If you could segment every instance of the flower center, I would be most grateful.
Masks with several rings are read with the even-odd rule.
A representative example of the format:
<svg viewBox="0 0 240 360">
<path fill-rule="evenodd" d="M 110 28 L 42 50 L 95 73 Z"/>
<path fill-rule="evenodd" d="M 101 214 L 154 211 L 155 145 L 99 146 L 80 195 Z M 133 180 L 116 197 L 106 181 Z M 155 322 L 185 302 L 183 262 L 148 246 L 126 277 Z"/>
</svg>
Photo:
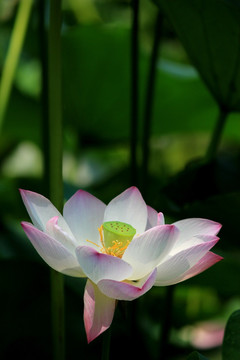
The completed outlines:
<svg viewBox="0 0 240 360">
<path fill-rule="evenodd" d="M 121 258 L 123 256 L 124 252 L 133 238 L 137 231 L 130 225 L 119 221 L 110 221 L 103 223 L 99 230 L 100 234 L 101 241 L 103 248 L 101 251 L 107 254 Z"/>
</svg>

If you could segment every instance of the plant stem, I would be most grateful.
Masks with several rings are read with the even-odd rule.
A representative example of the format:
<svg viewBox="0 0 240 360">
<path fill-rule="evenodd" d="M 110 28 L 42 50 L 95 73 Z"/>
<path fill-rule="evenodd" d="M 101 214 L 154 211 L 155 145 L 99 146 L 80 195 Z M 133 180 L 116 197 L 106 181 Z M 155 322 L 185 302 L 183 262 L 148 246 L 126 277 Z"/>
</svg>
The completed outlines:
<svg viewBox="0 0 240 360">
<path fill-rule="evenodd" d="M 149 70 L 147 83 L 146 96 L 144 117 L 143 124 L 142 150 L 142 193 L 144 194 L 146 190 L 148 179 L 149 153 L 149 145 L 152 119 L 153 107 L 153 98 L 156 80 L 156 74 L 158 55 L 159 44 L 161 39 L 162 32 L 163 16 L 162 11 L 158 10 L 155 26 L 154 37 L 152 49 L 151 54 Z"/>
<path fill-rule="evenodd" d="M 16 18 L 13 29 L 10 42 L 3 69 L 0 86 L 0 132 L 3 126 L 3 122 L 10 96 L 12 86 L 14 78 L 15 72 L 19 59 L 20 54 L 22 49 L 29 20 L 33 3 L 33 0 L 21 0 L 19 3 Z"/>
<path fill-rule="evenodd" d="M 43 193 L 45 193 L 48 198 L 50 197 L 49 174 L 50 165 L 49 148 L 49 119 L 48 86 L 48 51 L 47 36 L 45 26 L 45 20 L 46 6 L 47 0 L 38 0 L 37 5 L 38 5 L 39 25 L 39 42 L 40 48 L 41 74 L 41 83 L 42 87 L 41 92 L 41 105 L 42 129 L 42 145 L 44 157 L 43 186 Z"/>
<path fill-rule="evenodd" d="M 51 302 L 52 324 L 53 348 L 53 360 L 65 360 L 65 330 L 64 307 L 64 279 L 62 274 L 51 269 L 50 275 L 51 285 Z"/>
<path fill-rule="evenodd" d="M 130 154 L 131 176 L 131 185 L 137 185 L 137 146 L 138 124 L 138 116 L 139 82 L 139 36 L 138 32 L 139 28 L 139 0 L 132 0 L 132 15 L 131 38 L 131 127 L 130 131 L 131 135 Z"/>
<path fill-rule="evenodd" d="M 47 79 L 48 87 L 48 99 L 47 103 L 48 107 L 48 120 L 44 135 L 46 137 L 45 148 L 45 169 L 48 186 L 48 191 L 51 202 L 55 205 L 58 210 L 62 213 L 63 203 L 63 190 L 62 167 L 62 110 L 61 87 L 61 0 L 50 0 L 50 14 L 48 38 L 48 58 L 47 67 L 48 75 Z M 54 360 L 65 360 L 65 341 L 64 318 L 64 280 L 63 275 L 51 269 L 51 301 L 52 323 L 53 347 L 53 356 Z"/>
<path fill-rule="evenodd" d="M 228 111 L 221 109 L 220 108 L 216 125 L 211 138 L 206 154 L 206 161 L 210 161 L 213 160 L 217 153 L 217 150 L 220 142 L 224 127 L 225 123 L 226 123 L 227 117 L 229 113 Z"/>
<path fill-rule="evenodd" d="M 168 349 L 169 343 L 169 338 L 171 327 L 172 310 L 173 306 L 173 302 L 175 286 L 174 285 L 166 287 L 166 293 L 164 311 L 164 317 L 162 323 L 162 327 L 160 345 L 160 355 L 159 360 L 167 360 L 169 357 Z"/>
<path fill-rule="evenodd" d="M 50 17 L 48 43 L 48 87 L 49 109 L 48 117 L 49 117 L 49 163 L 49 186 L 51 199 L 57 208 L 62 212 L 63 202 L 63 190 L 62 167 L 62 115 L 61 82 L 61 38 L 60 34 L 61 28 L 61 0 L 50 0 Z"/>
</svg>

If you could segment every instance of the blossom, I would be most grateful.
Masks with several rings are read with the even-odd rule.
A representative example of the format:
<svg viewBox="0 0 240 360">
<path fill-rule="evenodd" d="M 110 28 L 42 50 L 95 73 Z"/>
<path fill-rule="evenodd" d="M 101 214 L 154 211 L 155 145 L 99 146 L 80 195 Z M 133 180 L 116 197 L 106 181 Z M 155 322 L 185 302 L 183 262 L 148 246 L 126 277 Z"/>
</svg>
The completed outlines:
<svg viewBox="0 0 240 360">
<path fill-rule="evenodd" d="M 22 222 L 22 226 L 29 239 L 39 254 L 50 267 L 66 275 L 88 278 L 84 294 L 84 321 L 88 342 L 93 340 L 110 326 L 114 315 L 116 300 L 133 300 L 139 297 L 155 286 L 162 286 L 176 284 L 200 273 L 223 258 L 209 250 L 220 240 L 216 235 L 222 226 L 218 223 L 207 219 L 196 218 L 181 220 L 169 225 L 164 223 L 164 216 L 146 204 L 137 188 L 132 186 L 116 197 L 107 205 L 86 191 L 79 190 L 65 203 L 62 215 L 46 197 L 30 191 L 20 190 L 22 198 L 33 224 L 26 222 Z"/>
</svg>

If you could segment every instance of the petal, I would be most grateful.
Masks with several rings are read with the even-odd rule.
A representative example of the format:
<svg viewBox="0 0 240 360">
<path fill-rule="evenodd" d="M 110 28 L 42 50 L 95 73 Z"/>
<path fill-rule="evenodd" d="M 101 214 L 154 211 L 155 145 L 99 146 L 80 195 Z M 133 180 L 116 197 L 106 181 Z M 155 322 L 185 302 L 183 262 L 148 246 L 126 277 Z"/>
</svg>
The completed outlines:
<svg viewBox="0 0 240 360">
<path fill-rule="evenodd" d="M 218 223 L 210 220 L 199 218 L 192 218 L 188 219 L 182 220 L 173 223 L 180 231 L 178 242 L 179 247 L 180 246 L 195 236 L 200 235 L 217 235 L 221 228 L 221 224 Z"/>
<path fill-rule="evenodd" d="M 136 230 L 137 234 L 140 234 L 145 231 L 147 222 L 147 207 L 144 201 L 140 192 L 136 187 L 131 187 L 116 197 L 107 205 L 104 216 L 104 222 L 109 221 L 119 221 L 132 225 Z"/>
<path fill-rule="evenodd" d="M 114 280 L 121 281 L 126 278 L 132 274 L 132 267 L 127 263 L 120 258 L 105 254 L 101 253 L 90 247 L 86 246 L 79 246 L 76 250 L 76 254 L 80 265 L 87 277 L 89 277 L 94 283 L 98 283 L 101 279 L 109 279 Z"/>
<path fill-rule="evenodd" d="M 172 256 L 158 266 L 157 271 L 157 275 L 155 285 L 160 286 L 171 285 L 179 282 L 183 275 L 185 273 L 195 266 L 217 242 L 220 239 L 214 236 L 213 236 L 211 241 L 205 242 L 186 249 Z"/>
<path fill-rule="evenodd" d="M 223 257 L 211 252 L 207 252 L 205 256 L 199 260 L 197 264 L 184 273 L 180 281 L 178 282 L 186 280 L 192 277 L 201 273 L 207 269 L 223 259 Z"/>
<path fill-rule="evenodd" d="M 58 216 L 59 218 L 59 223 L 62 228 L 66 231 L 70 230 L 69 229 L 62 216 L 60 213 L 48 199 L 41 195 L 31 191 L 25 190 L 20 189 L 20 193 L 26 208 L 33 223 L 38 229 L 44 231 L 46 227 L 46 223 L 53 217 Z"/>
<path fill-rule="evenodd" d="M 140 280 L 136 282 L 120 282 L 112 280 L 101 280 L 98 284 L 99 289 L 107 296 L 115 299 L 122 300 L 133 300 L 139 297 L 151 289 L 154 284 L 157 272 L 155 268 L 151 274 Z"/>
<path fill-rule="evenodd" d="M 178 230 L 175 226 L 171 225 L 163 225 L 161 226 L 157 226 L 145 232 L 141 235 L 133 239 L 126 250 L 124 254 L 122 259 L 130 264 L 133 268 L 133 274 L 127 279 L 140 279 L 151 272 L 169 252 L 174 245 L 177 239 L 178 234 Z"/>
<path fill-rule="evenodd" d="M 78 277 L 85 277 L 85 275 L 80 267 L 78 263 L 75 255 L 74 255 L 60 243 L 58 241 L 47 234 L 34 227 L 31 223 L 22 222 L 22 226 L 26 234 L 34 247 L 38 253 L 49 266 L 58 271 L 67 275 Z"/>
<path fill-rule="evenodd" d="M 147 205 L 147 208 L 148 216 L 146 230 L 151 229 L 153 227 L 157 226 L 158 224 L 158 214 L 156 210 L 151 207 Z"/>
<path fill-rule="evenodd" d="M 111 325 L 115 310 L 116 300 L 108 297 L 101 293 L 98 288 L 95 284 L 88 280 L 85 288 L 84 297 L 84 320 L 85 328 L 87 336 L 88 343 L 93 340 L 103 332 Z"/>
<path fill-rule="evenodd" d="M 65 203 L 63 211 L 63 215 L 67 222 L 73 234 L 80 244 L 84 244 L 83 241 L 88 240 L 95 242 L 99 245 L 99 233 L 98 228 L 102 225 L 104 212 L 106 205 L 101 201 L 89 193 L 82 190 L 79 190 Z"/>
<path fill-rule="evenodd" d="M 151 207 L 149 206 L 147 206 L 148 216 L 146 230 L 150 229 L 151 228 L 159 225 L 163 225 L 165 224 L 164 219 L 163 213 L 159 213 Z"/>
<path fill-rule="evenodd" d="M 55 216 L 47 222 L 46 227 L 46 233 L 61 243 L 66 248 L 72 253 L 73 253 L 75 257 L 75 250 L 78 245 L 76 241 L 73 236 L 70 235 L 66 232 L 62 230 L 58 224 L 58 216 Z"/>
<path fill-rule="evenodd" d="M 162 212 L 159 212 L 158 215 L 158 225 L 164 225 L 165 223 L 165 221 L 164 216 Z"/>
<path fill-rule="evenodd" d="M 178 240 L 175 244 L 175 245 L 171 250 L 169 254 L 171 256 L 172 256 L 184 250 L 203 243 L 206 242 L 213 240 L 215 237 L 214 235 L 198 235 L 191 238 L 184 242 L 179 242 L 179 238 Z"/>
</svg>

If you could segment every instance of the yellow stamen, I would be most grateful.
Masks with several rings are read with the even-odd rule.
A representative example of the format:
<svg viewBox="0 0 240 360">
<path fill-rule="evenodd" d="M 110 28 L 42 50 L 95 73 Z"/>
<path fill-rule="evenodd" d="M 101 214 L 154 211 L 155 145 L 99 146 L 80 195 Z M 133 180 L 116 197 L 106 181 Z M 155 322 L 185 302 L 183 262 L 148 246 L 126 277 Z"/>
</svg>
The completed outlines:
<svg viewBox="0 0 240 360">
<path fill-rule="evenodd" d="M 112 243 L 114 244 L 110 247 L 105 248 L 103 237 L 103 228 L 102 224 L 100 228 L 98 228 L 100 236 L 100 240 L 103 247 L 99 250 L 103 253 L 117 257 L 121 258 L 123 256 L 124 252 L 128 246 L 130 242 L 128 239 L 127 242 L 126 241 L 123 247 L 123 242 L 118 240 L 114 240 Z"/>
<path fill-rule="evenodd" d="M 101 247 L 99 245 L 94 242 L 90 240 L 86 239 L 87 242 L 89 242 L 98 247 Z"/>
</svg>

